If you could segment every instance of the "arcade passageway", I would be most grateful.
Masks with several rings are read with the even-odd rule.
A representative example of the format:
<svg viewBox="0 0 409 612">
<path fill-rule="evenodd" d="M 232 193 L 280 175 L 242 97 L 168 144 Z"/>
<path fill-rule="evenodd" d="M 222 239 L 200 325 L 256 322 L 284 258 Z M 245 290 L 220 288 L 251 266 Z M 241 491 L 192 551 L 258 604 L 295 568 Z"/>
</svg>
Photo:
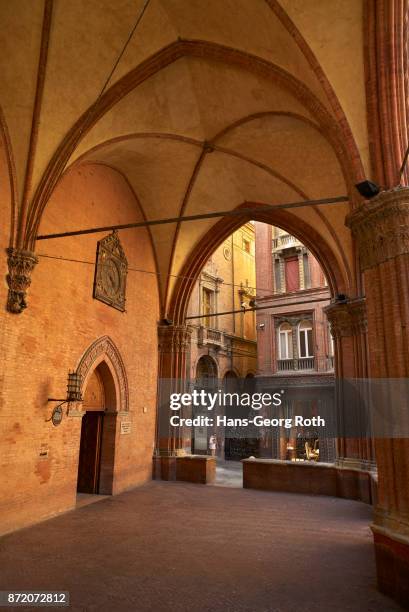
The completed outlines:
<svg viewBox="0 0 409 612">
<path fill-rule="evenodd" d="M 87 506 L 4 537 L 0 554 L 0 589 L 30 590 L 35 589 L 71 591 L 71 610 L 137 610 L 210 611 L 237 612 L 345 611 L 386 612 L 401 609 L 376 590 L 373 544 L 369 526 L 371 510 L 367 505 L 347 500 L 178 483 L 155 482 Z"/>
<path fill-rule="evenodd" d="M 409 434 L 392 418 L 390 395 L 379 394 L 388 430 L 372 427 L 378 412 L 370 394 L 357 395 L 362 420 L 342 389 L 343 381 L 409 381 L 409 0 L 37 0 L 0 2 L 0 166 L 0 537 L 1 588 L 69 589 L 76 610 L 142 610 L 307 611 L 395 610 L 380 591 L 409 608 Z M 268 455 L 313 475 L 314 490 L 322 491 L 325 473 L 329 474 L 330 492 L 374 503 L 373 510 L 351 500 L 310 498 L 277 493 L 160 482 L 174 480 L 206 483 L 215 473 L 214 438 L 171 424 L 169 393 L 192 390 L 192 382 L 226 379 L 226 388 L 236 376 L 265 382 L 263 374 L 289 378 L 294 389 L 299 373 L 308 371 L 312 390 L 331 376 L 336 387 L 336 433 L 332 447 L 312 432 L 313 443 L 292 436 Z M 253 221 L 285 232 L 269 236 L 261 258 L 267 295 L 257 297 L 247 264 L 254 253 L 251 236 Z M 231 298 L 233 331 L 209 325 L 224 304 L 222 278 Z M 303 308 L 293 303 L 275 323 L 273 306 L 285 292 L 303 291 Z M 254 456 L 231 438 L 218 460 Z M 113 497 L 74 510 L 78 493 Z M 313 303 L 323 304 L 328 321 L 321 344 L 313 332 L 324 320 Z M 268 460 L 256 457 L 256 485 L 272 484 L 260 475 Z M 321 267 L 325 282 L 315 282 L 307 250 Z M 214 270 L 208 260 L 221 247 L 223 269 Z M 263 355 L 256 364 L 254 326 Z M 236 262 L 241 261 L 246 272 L 239 277 Z M 308 477 L 289 482 L 304 486 Z M 221 365 L 210 364 L 213 351 Z"/>
</svg>

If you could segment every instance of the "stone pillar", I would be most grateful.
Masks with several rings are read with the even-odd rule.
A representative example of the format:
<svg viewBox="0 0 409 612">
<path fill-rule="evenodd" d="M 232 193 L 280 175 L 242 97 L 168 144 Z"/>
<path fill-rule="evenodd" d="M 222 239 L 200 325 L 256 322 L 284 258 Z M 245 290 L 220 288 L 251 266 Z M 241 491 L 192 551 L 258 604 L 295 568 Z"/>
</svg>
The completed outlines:
<svg viewBox="0 0 409 612">
<path fill-rule="evenodd" d="M 364 273 L 367 307 L 370 378 L 387 378 L 392 379 L 409 377 L 409 187 L 399 187 L 379 194 L 371 200 L 363 203 L 347 217 L 347 224 L 351 229 L 359 250 L 361 268 Z M 375 439 L 375 447 L 378 470 L 378 500 L 373 523 L 378 579 L 380 589 L 405 605 L 409 606 L 409 438 Z"/>
<path fill-rule="evenodd" d="M 176 457 L 186 454 L 187 441 L 183 428 L 170 426 L 170 417 L 174 414 L 181 415 L 183 411 L 174 412 L 170 410 L 169 397 L 171 393 L 182 393 L 186 391 L 188 375 L 187 358 L 190 351 L 192 328 L 184 325 L 158 325 L 158 332 L 159 364 L 158 371 L 158 404 L 156 449 L 154 461 L 154 477 L 169 480 L 176 479 Z"/>
<path fill-rule="evenodd" d="M 327 323 L 327 319 L 324 315 L 322 308 L 318 307 L 315 312 L 313 323 L 313 333 L 314 351 L 315 369 L 319 372 L 324 372 L 328 370 L 328 361 L 327 357 L 328 353 L 328 340 L 326 331 Z"/>
<path fill-rule="evenodd" d="M 337 453 L 337 464 L 342 467 L 367 470 L 375 468 L 373 444 L 370 436 L 358 436 L 359 429 L 365 429 L 369 434 L 371 424 L 362 422 L 364 405 L 352 406 L 346 396 L 346 386 L 348 379 L 368 379 L 367 348 L 367 320 L 365 298 L 357 298 L 333 303 L 323 309 L 329 320 L 331 333 L 334 339 L 334 350 L 336 378 L 336 401 L 339 433 Z"/>
</svg>

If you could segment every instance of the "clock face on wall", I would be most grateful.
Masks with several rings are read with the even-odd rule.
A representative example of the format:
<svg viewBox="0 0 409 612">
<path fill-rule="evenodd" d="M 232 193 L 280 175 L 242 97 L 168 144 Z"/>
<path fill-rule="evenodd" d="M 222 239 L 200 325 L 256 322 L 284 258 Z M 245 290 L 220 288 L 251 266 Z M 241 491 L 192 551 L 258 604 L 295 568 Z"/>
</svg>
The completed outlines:
<svg viewBox="0 0 409 612">
<path fill-rule="evenodd" d="M 117 294 L 120 289 L 121 283 L 120 272 L 117 265 L 115 261 L 112 257 L 106 257 L 104 263 L 102 275 L 104 279 L 104 282 L 107 292 L 114 296 Z"/>
<path fill-rule="evenodd" d="M 93 297 L 121 311 L 125 311 L 125 302 L 126 280 L 128 266 L 126 258 L 118 236 L 117 232 L 114 232 L 98 242 Z"/>
</svg>

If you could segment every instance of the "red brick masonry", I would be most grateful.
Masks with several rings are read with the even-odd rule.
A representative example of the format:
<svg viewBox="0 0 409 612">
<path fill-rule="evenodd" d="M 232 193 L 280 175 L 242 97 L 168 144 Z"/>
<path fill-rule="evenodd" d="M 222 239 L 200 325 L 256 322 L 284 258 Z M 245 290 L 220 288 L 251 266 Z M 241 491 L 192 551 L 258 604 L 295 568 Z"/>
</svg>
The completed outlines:
<svg viewBox="0 0 409 612">
<path fill-rule="evenodd" d="M 376 489 L 377 485 L 374 475 L 369 472 L 339 467 L 332 464 L 283 461 L 268 459 L 245 459 L 242 461 L 243 467 L 243 487 L 247 488 L 296 493 L 325 495 L 361 501 L 370 504 L 376 500 Z"/>
</svg>

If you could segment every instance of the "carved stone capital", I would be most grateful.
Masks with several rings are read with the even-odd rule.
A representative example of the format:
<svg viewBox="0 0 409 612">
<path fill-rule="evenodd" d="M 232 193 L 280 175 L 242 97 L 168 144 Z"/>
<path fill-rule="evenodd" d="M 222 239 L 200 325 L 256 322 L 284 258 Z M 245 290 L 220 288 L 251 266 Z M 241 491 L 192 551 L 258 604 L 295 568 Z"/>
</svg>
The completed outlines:
<svg viewBox="0 0 409 612">
<path fill-rule="evenodd" d="M 159 351 L 163 353 L 186 352 L 190 349 L 191 338 L 193 327 L 184 325 L 158 325 L 158 345 Z"/>
<path fill-rule="evenodd" d="M 346 225 L 351 229 L 352 234 L 358 245 L 361 267 L 363 271 L 376 266 L 399 255 L 409 253 L 409 187 L 397 187 L 390 190 L 382 192 L 373 199 L 366 201 L 348 215 L 346 219 Z"/>
<path fill-rule="evenodd" d="M 34 253 L 30 251 L 14 248 L 6 249 L 8 256 L 8 266 L 9 272 L 6 277 L 9 288 L 7 306 L 7 311 L 14 313 L 21 313 L 27 307 L 26 298 L 27 290 L 31 283 L 31 274 L 35 266 L 38 262 L 38 259 Z"/>
<path fill-rule="evenodd" d="M 331 333 L 334 338 L 348 337 L 357 335 L 366 332 L 367 328 L 367 320 L 365 298 L 359 298 L 345 303 L 333 303 L 323 309 L 327 316 L 330 326 Z"/>
</svg>

